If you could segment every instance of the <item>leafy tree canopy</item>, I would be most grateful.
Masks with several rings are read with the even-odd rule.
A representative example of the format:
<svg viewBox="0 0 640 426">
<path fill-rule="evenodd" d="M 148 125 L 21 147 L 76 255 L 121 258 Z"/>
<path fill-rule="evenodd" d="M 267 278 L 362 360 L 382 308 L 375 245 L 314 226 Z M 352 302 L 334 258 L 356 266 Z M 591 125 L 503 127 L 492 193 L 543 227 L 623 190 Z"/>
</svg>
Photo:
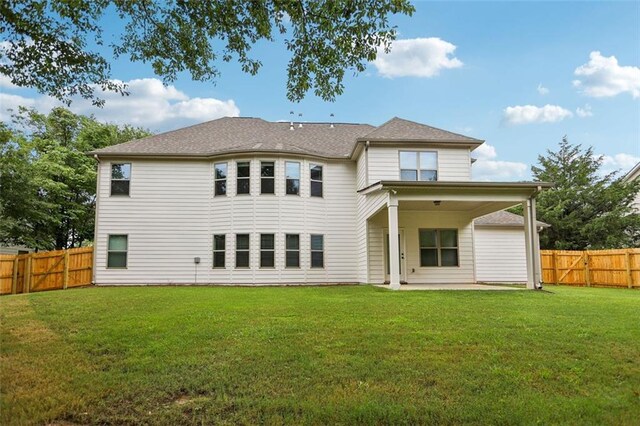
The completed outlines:
<svg viewBox="0 0 640 426">
<path fill-rule="evenodd" d="M 149 135 L 146 130 L 133 127 L 99 123 L 91 117 L 77 115 L 64 108 L 55 108 L 47 116 L 23 107 L 14 117 L 13 124 L 0 123 L 0 242 L 7 244 L 25 245 L 37 249 L 59 249 L 79 246 L 93 238 L 96 178 L 96 162 L 93 158 L 86 156 L 85 152 Z"/>
<path fill-rule="evenodd" d="M 179 72 L 189 72 L 195 81 L 215 81 L 220 75 L 217 63 L 237 60 L 245 73 L 256 75 L 262 62 L 250 56 L 251 47 L 260 40 L 273 41 L 276 33 L 282 34 L 291 57 L 288 66 L 287 96 L 292 101 L 300 101 L 309 90 L 325 100 L 333 100 L 342 93 L 345 71 L 363 72 L 367 62 L 375 59 L 378 47 L 387 50 L 396 36 L 395 28 L 387 22 L 390 14 L 412 14 L 415 8 L 406 0 L 268 0 L 256 1 L 234 0 L 168 0 L 164 2 L 149 0 L 10 0 L 0 2 L 0 32 L 5 41 L 0 49 L 0 71 L 18 86 L 31 87 L 69 103 L 71 96 L 79 95 L 99 105 L 103 102 L 94 93 L 97 87 L 126 94 L 126 86 L 111 79 L 109 60 L 100 53 L 90 49 L 90 45 L 102 46 L 104 42 L 100 20 L 108 9 L 115 12 L 124 23 L 124 31 L 109 45 L 115 57 L 127 56 L 132 60 L 151 64 L 155 72 L 165 83 L 174 82 Z"/>
<path fill-rule="evenodd" d="M 617 171 L 603 176 L 601 172 L 603 157 L 594 155 L 592 148 L 583 149 L 581 145 L 572 145 L 565 136 L 556 151 L 547 150 L 546 156 L 538 156 L 538 165 L 531 168 L 535 180 L 553 182 L 556 186 L 541 193 L 537 198 L 538 219 L 551 225 L 550 229 L 543 231 L 540 236 L 541 247 L 547 249 L 560 249 L 575 250 L 638 247 L 640 243 L 640 215 L 633 207 L 634 198 L 640 190 L 640 181 L 624 182 Z"/>
</svg>

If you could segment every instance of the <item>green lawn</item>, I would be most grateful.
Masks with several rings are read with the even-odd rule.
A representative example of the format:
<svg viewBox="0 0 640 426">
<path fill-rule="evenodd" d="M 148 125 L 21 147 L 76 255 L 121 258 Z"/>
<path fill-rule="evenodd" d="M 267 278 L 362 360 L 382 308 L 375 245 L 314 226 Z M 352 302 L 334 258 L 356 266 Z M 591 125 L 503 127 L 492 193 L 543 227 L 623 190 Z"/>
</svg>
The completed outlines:
<svg viewBox="0 0 640 426">
<path fill-rule="evenodd" d="M 177 287 L 159 288 L 93 288 L 1 297 L 0 424 L 48 423 L 243 424 L 267 423 L 348 424 L 474 423 L 479 424 L 637 424 L 640 417 L 640 291 L 625 290 L 549 287 L 551 293 L 526 291 L 492 292 L 393 292 L 368 286 L 352 287 L 261 288 Z"/>
</svg>

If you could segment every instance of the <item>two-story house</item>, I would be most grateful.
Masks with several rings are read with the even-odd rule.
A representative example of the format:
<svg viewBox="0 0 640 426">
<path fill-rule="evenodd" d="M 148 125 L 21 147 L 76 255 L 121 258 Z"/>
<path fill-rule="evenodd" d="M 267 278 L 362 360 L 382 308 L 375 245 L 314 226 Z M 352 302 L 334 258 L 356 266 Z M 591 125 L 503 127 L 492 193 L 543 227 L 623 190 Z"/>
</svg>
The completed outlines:
<svg viewBox="0 0 640 426">
<path fill-rule="evenodd" d="M 256 118 L 224 118 L 94 151 L 98 165 L 94 279 L 96 284 L 230 284 L 388 283 L 392 289 L 403 283 L 476 283 L 474 219 L 519 204 L 524 206 L 524 275 L 531 289 L 541 280 L 535 216 L 535 195 L 549 185 L 537 182 L 472 182 L 470 155 L 483 141 L 395 117 L 383 125 L 269 122 Z"/>
</svg>

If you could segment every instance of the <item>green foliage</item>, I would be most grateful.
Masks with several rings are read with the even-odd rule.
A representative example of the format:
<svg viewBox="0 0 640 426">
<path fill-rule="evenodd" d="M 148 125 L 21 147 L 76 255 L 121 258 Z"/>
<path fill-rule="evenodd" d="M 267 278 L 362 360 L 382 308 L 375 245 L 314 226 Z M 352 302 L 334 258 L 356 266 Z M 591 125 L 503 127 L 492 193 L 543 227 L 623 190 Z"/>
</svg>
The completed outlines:
<svg viewBox="0 0 640 426">
<path fill-rule="evenodd" d="M 20 244 L 39 249 L 58 249 L 79 246 L 93 238 L 96 178 L 96 161 L 84 154 L 89 151 L 148 135 L 148 131 L 128 126 L 121 127 L 111 124 L 103 124 L 90 117 L 76 115 L 64 108 L 55 108 L 47 115 L 23 108 L 14 117 L 13 126 L 0 122 L 0 241 L 7 244 Z"/>
<path fill-rule="evenodd" d="M 633 202 L 636 195 L 640 190 L 640 180 L 625 183 L 618 175 L 618 171 L 603 176 L 600 172 L 603 160 L 602 156 L 595 156 L 591 147 L 584 149 L 579 145 L 572 145 L 565 136 L 556 151 L 547 150 L 547 155 L 538 157 L 539 166 L 531 167 L 535 180 L 553 182 L 555 186 L 539 195 L 537 204 L 538 212 L 538 219 L 551 225 L 551 229 L 546 229 L 540 236 L 541 247 L 545 249 L 562 249 L 575 250 L 638 247 L 640 243 L 640 216 L 633 208 Z"/>
<path fill-rule="evenodd" d="M 239 0 L 193 1 L 104 0 L 84 1 L 15 0 L 10 2 L 0 2 L 0 33 L 10 46 L 0 50 L 0 73 L 9 76 L 15 85 L 33 88 L 67 102 L 73 94 L 102 103 L 94 94 L 96 87 L 126 93 L 126 88 L 122 83 L 111 81 L 109 61 L 102 54 L 88 49 L 90 43 L 103 44 L 100 20 L 108 8 L 115 11 L 125 24 L 124 32 L 111 46 L 115 57 L 124 55 L 135 61 L 149 63 L 165 83 L 174 81 L 180 72 L 189 72 L 195 81 L 214 81 L 220 74 L 217 63 L 237 60 L 244 72 L 255 75 L 263 64 L 250 56 L 251 47 L 259 41 L 274 41 L 274 33 L 282 34 L 291 57 L 288 66 L 287 97 L 293 101 L 300 101 L 310 89 L 324 100 L 334 100 L 344 89 L 342 82 L 346 71 L 363 72 L 367 62 L 375 59 L 378 47 L 387 50 L 396 36 L 395 27 L 390 26 L 388 19 L 389 14 L 412 14 L 415 8 L 406 0 L 307 0 L 295 1 L 273 0 L 254 2 Z"/>
</svg>

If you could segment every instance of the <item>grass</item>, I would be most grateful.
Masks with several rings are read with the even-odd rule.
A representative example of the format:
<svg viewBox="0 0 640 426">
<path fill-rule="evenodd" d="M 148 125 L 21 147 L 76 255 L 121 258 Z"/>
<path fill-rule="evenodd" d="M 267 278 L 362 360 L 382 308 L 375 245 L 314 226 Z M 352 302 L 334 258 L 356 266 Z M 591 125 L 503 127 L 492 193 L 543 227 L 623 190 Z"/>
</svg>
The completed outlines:
<svg viewBox="0 0 640 426">
<path fill-rule="evenodd" d="M 0 420 L 1 424 L 86 423 L 115 424 L 300 424 L 461 424 L 637 424 L 640 414 L 640 291 L 553 287 L 551 292 L 394 292 L 367 286 L 356 287 L 256 288 L 180 287 L 160 288 L 95 288 L 1 297 Z"/>
</svg>

